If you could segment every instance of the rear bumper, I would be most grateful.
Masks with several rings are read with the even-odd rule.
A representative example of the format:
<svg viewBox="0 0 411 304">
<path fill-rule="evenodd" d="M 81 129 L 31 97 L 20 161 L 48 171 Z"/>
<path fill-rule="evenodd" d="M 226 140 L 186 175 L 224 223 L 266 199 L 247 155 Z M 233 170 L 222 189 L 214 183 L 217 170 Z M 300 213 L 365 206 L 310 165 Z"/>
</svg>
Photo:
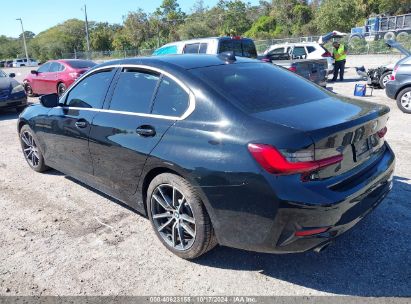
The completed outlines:
<svg viewBox="0 0 411 304">
<path fill-rule="evenodd" d="M 328 189 L 322 193 L 315 192 L 309 195 L 310 191 L 300 191 L 284 184 L 279 185 L 284 190 L 281 196 L 288 195 L 290 199 L 278 199 L 279 194 L 271 191 L 271 199 L 266 190 L 258 183 L 232 189 L 206 189 L 206 191 L 213 191 L 220 201 L 232 201 L 236 203 L 236 210 L 214 208 L 214 219 L 213 223 L 218 240 L 221 245 L 259 252 L 276 253 L 294 253 L 308 251 L 328 243 L 346 231 L 353 227 L 375 208 L 379 205 L 392 188 L 392 176 L 395 164 L 395 157 L 388 145 L 386 149 L 371 166 L 360 172 L 359 182 L 354 181 L 355 187 L 346 184 L 338 189 Z M 320 228 L 328 227 L 326 232 L 312 236 L 298 237 L 294 233 L 301 230 Z M 222 193 L 231 193 L 235 198 L 227 197 Z M 207 193 L 208 198 L 213 198 L 213 194 Z M 318 203 L 315 198 L 321 198 L 322 202 Z M 328 193 L 328 197 L 324 197 L 324 193 Z M 299 196 L 302 200 L 296 201 Z"/>
<path fill-rule="evenodd" d="M 388 97 L 392 99 L 396 99 L 396 96 L 400 89 L 400 84 L 395 81 L 389 81 L 386 85 L 386 94 Z"/>
<path fill-rule="evenodd" d="M 5 100 L 1 100 L 0 103 L 0 109 L 6 109 L 13 108 L 22 107 L 27 105 L 27 98 L 26 96 L 15 99 L 12 99 L 12 98 Z"/>
</svg>

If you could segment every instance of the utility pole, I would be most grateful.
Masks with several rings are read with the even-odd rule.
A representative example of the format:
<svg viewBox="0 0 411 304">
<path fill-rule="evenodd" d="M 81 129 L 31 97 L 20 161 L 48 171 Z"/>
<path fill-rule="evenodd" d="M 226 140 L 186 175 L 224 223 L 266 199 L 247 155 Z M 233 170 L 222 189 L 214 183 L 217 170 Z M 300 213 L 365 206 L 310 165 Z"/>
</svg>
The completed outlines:
<svg viewBox="0 0 411 304">
<path fill-rule="evenodd" d="M 87 48 L 88 54 L 90 51 L 90 43 L 89 30 L 88 25 L 87 10 L 86 5 L 84 5 L 85 19 L 85 26 L 86 34 Z"/>
<path fill-rule="evenodd" d="M 25 36 L 25 33 L 22 20 L 21 18 L 18 18 L 15 20 L 20 21 L 22 30 L 23 41 L 25 52 L 26 57 L 27 61 L 27 64 L 29 64 L 29 59 L 27 47 Z"/>
</svg>

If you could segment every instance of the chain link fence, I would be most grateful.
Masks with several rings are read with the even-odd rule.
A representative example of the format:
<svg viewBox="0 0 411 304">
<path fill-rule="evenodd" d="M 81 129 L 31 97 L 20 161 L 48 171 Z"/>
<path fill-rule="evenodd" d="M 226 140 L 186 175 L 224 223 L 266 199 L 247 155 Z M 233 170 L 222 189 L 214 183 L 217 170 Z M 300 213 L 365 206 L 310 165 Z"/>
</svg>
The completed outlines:
<svg viewBox="0 0 411 304">
<path fill-rule="evenodd" d="M 107 51 L 75 52 L 62 54 L 62 58 L 71 59 L 88 59 L 98 61 L 103 61 L 115 59 L 136 57 L 141 56 L 149 56 L 153 53 L 154 49 L 140 49 L 138 50 Z M 347 38 L 343 38 L 339 40 L 346 45 L 350 55 L 381 54 L 398 54 L 398 50 L 389 48 L 386 44 L 384 40 L 368 41 L 361 39 L 350 40 Z M 300 37 L 279 39 L 257 40 L 254 41 L 256 46 L 257 52 L 259 54 L 263 53 L 269 46 L 277 44 L 309 42 L 317 42 L 321 36 L 308 36 L 306 37 Z M 396 40 L 401 43 L 406 49 L 411 49 L 411 35 L 399 37 Z M 330 52 L 332 49 L 332 40 L 324 45 Z"/>
</svg>

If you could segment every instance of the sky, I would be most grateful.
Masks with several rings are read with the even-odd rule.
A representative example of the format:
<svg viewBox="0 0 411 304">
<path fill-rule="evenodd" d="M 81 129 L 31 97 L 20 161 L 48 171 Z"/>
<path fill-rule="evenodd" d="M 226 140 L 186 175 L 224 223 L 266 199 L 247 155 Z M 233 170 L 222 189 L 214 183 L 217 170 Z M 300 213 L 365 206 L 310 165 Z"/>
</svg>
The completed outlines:
<svg viewBox="0 0 411 304">
<path fill-rule="evenodd" d="M 72 18 L 84 19 L 84 12 L 81 8 L 86 4 L 87 6 L 88 20 L 91 21 L 115 23 L 122 23 L 123 17 L 128 12 L 141 8 L 148 13 L 152 13 L 162 2 L 162 0 L 68 0 L 64 1 L 48 0 L 19 0 L 17 5 L 18 9 L 11 9 L 4 13 L 0 10 L 0 35 L 5 35 L 9 37 L 18 37 L 21 33 L 21 27 L 20 22 L 15 18 L 22 18 L 25 31 L 31 31 L 37 34 L 59 23 Z M 189 12 L 195 0 L 178 0 L 179 5 L 184 12 Z M 205 6 L 213 7 L 219 0 L 204 0 Z M 257 5 L 259 0 L 247 0 L 253 5 Z M 5 8 L 4 4 L 1 0 L 0 7 Z"/>
</svg>

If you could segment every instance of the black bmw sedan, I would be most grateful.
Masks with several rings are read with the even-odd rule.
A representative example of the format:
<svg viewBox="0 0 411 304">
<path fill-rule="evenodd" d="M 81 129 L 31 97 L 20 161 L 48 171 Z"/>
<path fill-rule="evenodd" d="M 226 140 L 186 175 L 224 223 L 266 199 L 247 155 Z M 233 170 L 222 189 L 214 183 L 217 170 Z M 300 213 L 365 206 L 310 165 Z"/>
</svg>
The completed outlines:
<svg viewBox="0 0 411 304">
<path fill-rule="evenodd" d="M 335 95 L 286 70 L 259 61 L 222 54 L 218 56 L 175 55 L 112 61 L 95 67 L 80 78 L 59 100 L 56 94 L 43 96 L 40 104 L 29 107 L 19 116 L 18 127 L 23 153 L 30 167 L 39 172 L 54 168 L 121 201 L 148 216 L 158 237 L 167 248 L 180 257 L 188 259 L 200 256 L 218 244 L 259 252 L 286 253 L 320 250 L 357 223 L 379 204 L 391 189 L 395 158 L 391 149 L 384 139 L 389 111 L 387 107 Z"/>
<path fill-rule="evenodd" d="M 19 82 L 14 79 L 15 75 L 14 73 L 7 75 L 4 71 L 0 70 L 0 110 L 5 109 L 14 108 L 20 111 L 27 106 L 27 97 L 23 86 Z"/>
</svg>

